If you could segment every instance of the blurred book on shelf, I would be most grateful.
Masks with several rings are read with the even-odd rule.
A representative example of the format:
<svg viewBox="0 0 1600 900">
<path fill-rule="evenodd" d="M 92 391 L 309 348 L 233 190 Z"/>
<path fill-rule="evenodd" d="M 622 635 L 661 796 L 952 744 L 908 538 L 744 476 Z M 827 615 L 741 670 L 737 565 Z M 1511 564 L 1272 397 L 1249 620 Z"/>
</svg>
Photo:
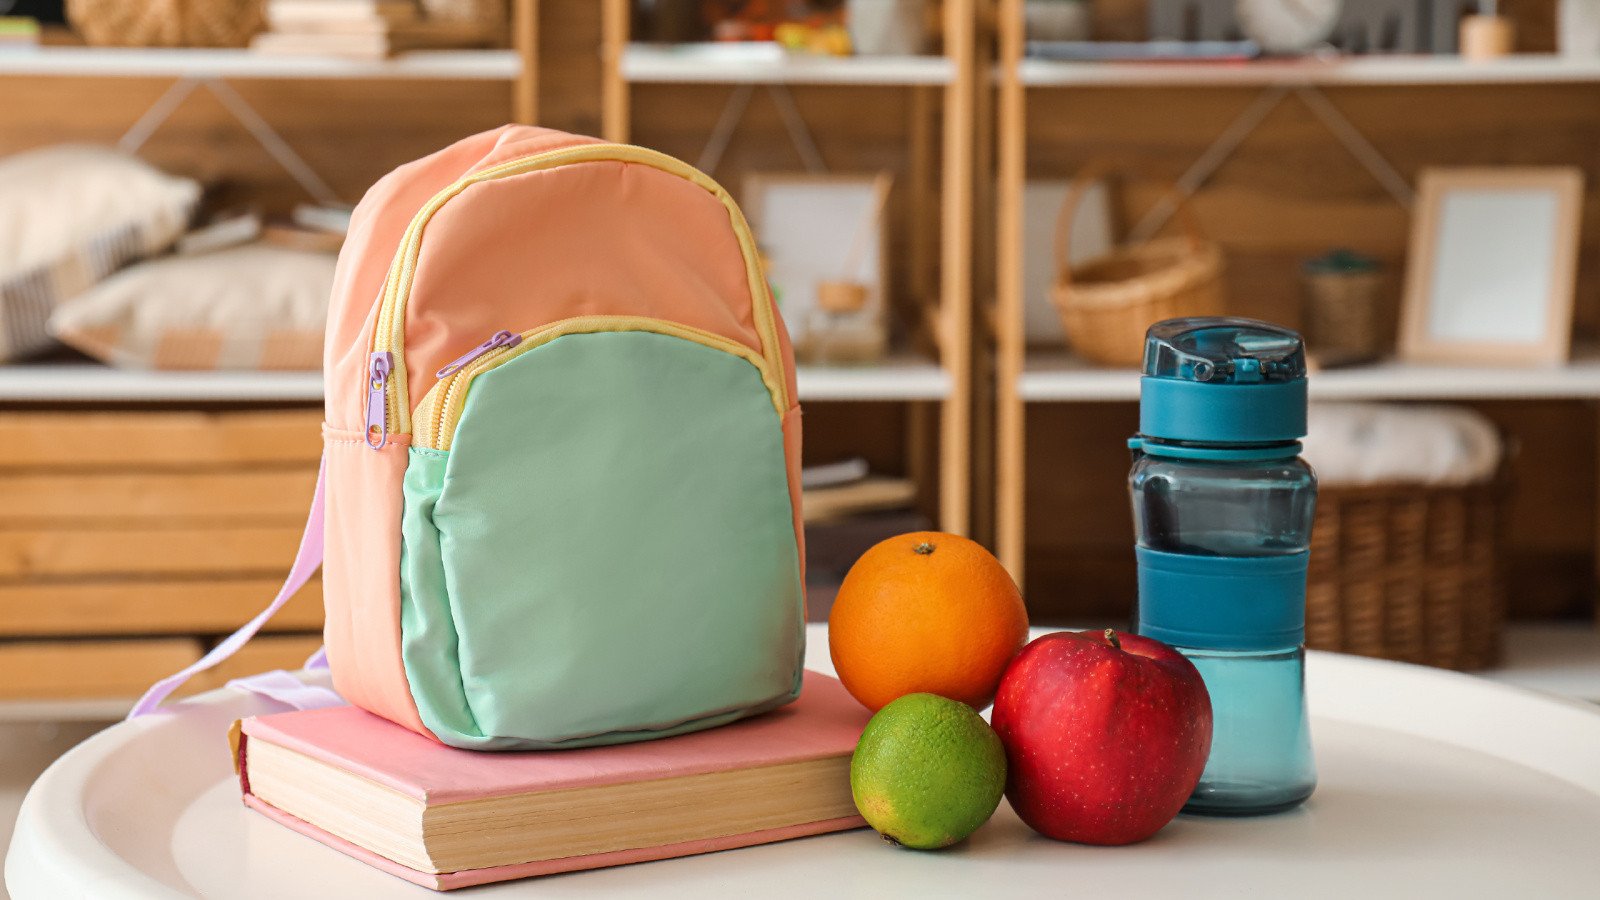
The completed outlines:
<svg viewBox="0 0 1600 900">
<path fill-rule="evenodd" d="M 381 32 L 392 26 L 413 23 L 419 19 L 417 5 L 407 0 L 267 0 L 264 8 L 269 29 L 276 32 L 305 32 L 352 33 Z"/>
<path fill-rule="evenodd" d="M 906 509 L 914 504 L 917 493 L 916 485 L 908 479 L 872 476 L 848 484 L 816 489 L 806 489 L 804 496 L 804 512 L 807 523 L 828 522 L 863 514 Z"/>
<path fill-rule="evenodd" d="M 906 510 L 915 504 L 917 493 L 916 484 L 908 479 L 872 475 L 865 459 L 852 458 L 833 463 L 804 467 L 802 474 L 804 520 L 808 525 L 835 521 L 859 515 Z"/>
<path fill-rule="evenodd" d="M 834 589 L 861 554 L 879 541 L 898 534 L 929 529 L 933 523 L 917 509 L 918 488 L 914 480 L 872 474 L 865 458 L 849 458 L 835 462 L 804 467 L 801 476 L 807 555 L 808 613 L 813 621 L 825 620 Z"/>
<path fill-rule="evenodd" d="M 40 42 L 41 29 L 39 21 L 30 17 L 16 16 L 0 16 L 0 51 L 12 49 L 37 47 Z"/>
<path fill-rule="evenodd" d="M 335 56 L 366 60 L 383 59 L 407 50 L 475 47 L 484 46 L 491 37 L 487 22 L 465 19 L 428 18 L 420 14 L 417 4 L 404 0 L 268 0 L 265 7 L 269 29 L 252 39 L 251 49 L 267 54 Z"/>
<path fill-rule="evenodd" d="M 1031 58 L 1059 61 L 1137 62 L 1170 61 L 1242 61 L 1260 57 L 1262 48 L 1253 41 L 1177 41 L 1156 40 L 1152 41 L 1028 41 L 1025 53 Z"/>
<path fill-rule="evenodd" d="M 348 230 L 353 207 L 303 203 L 298 205 L 291 211 L 291 219 L 294 225 L 304 229 L 336 234 L 342 237 Z"/>
</svg>

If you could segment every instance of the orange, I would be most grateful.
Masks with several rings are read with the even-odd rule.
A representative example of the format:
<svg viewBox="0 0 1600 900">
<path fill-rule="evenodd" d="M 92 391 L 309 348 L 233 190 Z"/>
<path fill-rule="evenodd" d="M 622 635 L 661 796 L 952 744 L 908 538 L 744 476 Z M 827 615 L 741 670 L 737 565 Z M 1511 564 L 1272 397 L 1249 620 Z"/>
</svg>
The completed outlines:
<svg viewBox="0 0 1600 900">
<path fill-rule="evenodd" d="M 874 712 L 903 695 L 919 692 L 936 694 L 981 709 L 991 702 L 1005 667 L 1026 641 L 1029 620 L 1017 585 L 999 562 L 979 544 L 960 536 L 935 532 L 915 532 L 887 539 L 865 552 L 846 575 L 829 617 L 829 649 L 839 678 L 854 697 Z"/>
</svg>

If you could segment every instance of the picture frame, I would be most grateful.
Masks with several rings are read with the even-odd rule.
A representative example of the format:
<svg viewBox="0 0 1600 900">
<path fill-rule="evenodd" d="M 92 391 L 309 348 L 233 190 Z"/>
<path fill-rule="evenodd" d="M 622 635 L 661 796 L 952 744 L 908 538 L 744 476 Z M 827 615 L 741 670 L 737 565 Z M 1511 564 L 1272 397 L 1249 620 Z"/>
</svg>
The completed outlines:
<svg viewBox="0 0 1600 900">
<path fill-rule="evenodd" d="M 839 174 L 760 172 L 745 176 L 742 201 L 765 263 L 768 279 L 791 336 L 798 360 L 815 363 L 864 363 L 880 360 L 886 355 L 888 342 L 888 203 L 893 181 L 891 173 Z M 852 288 L 860 304 L 857 310 L 843 314 L 831 300 L 841 285 Z"/>
<path fill-rule="evenodd" d="M 1575 167 L 1512 167 L 1502 168 L 1428 169 L 1421 174 L 1410 240 L 1401 310 L 1399 354 L 1405 360 L 1438 363 L 1498 365 L 1559 365 L 1569 358 L 1583 186 L 1582 172 Z"/>
</svg>

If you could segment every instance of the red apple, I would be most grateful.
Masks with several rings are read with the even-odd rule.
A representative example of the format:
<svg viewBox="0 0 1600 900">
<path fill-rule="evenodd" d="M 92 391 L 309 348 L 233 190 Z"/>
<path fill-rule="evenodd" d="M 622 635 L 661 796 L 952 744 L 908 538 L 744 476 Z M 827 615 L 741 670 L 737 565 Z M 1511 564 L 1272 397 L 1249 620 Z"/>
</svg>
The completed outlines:
<svg viewBox="0 0 1600 900">
<path fill-rule="evenodd" d="M 1023 822 L 1050 838 L 1099 845 L 1123 845 L 1147 839 L 1174 818 L 1196 787 L 1208 757 L 1212 735 L 1212 706 L 1201 676 L 1189 660 L 1158 640 L 1106 630 L 1102 632 L 1054 633 L 1035 639 L 1014 658 L 1001 679 L 991 721 L 1006 750 L 1008 765 L 1007 797 Z"/>
</svg>

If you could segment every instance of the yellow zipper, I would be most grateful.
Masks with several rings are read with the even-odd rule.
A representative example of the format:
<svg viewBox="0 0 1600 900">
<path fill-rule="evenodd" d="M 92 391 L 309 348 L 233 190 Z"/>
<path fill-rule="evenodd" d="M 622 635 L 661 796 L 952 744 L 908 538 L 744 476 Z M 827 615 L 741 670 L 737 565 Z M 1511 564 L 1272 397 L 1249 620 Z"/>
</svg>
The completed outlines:
<svg viewBox="0 0 1600 900">
<path fill-rule="evenodd" d="M 426 225 L 444 204 L 473 184 L 518 174 L 586 162 L 613 161 L 643 164 L 683 178 L 713 194 L 724 205 L 744 257 L 749 290 L 753 301 L 753 317 L 762 350 L 762 372 L 781 414 L 789 407 L 785 379 L 773 375 L 783 371 L 774 308 L 749 226 L 728 193 L 708 176 L 672 157 L 639 147 L 617 144 L 591 144 L 554 150 L 517 159 L 469 174 L 434 195 L 418 212 L 407 227 L 385 282 L 373 340 L 371 360 L 383 360 L 380 378 L 377 369 L 370 369 L 367 377 L 375 379 L 371 390 L 383 390 L 382 434 L 412 432 L 404 351 L 405 314 Z M 368 409 L 369 442 L 376 408 Z"/>
<path fill-rule="evenodd" d="M 768 368 L 764 359 L 742 343 L 705 331 L 678 323 L 653 318 L 632 316 L 583 316 L 564 320 L 522 333 L 519 341 L 502 345 L 477 357 L 437 382 L 418 403 L 412 418 L 415 428 L 410 445 L 442 451 L 450 450 L 472 381 L 478 376 L 508 362 L 526 352 L 566 335 L 614 332 L 648 332 L 680 338 L 743 358 L 758 370 L 780 420 L 786 410 L 779 392 L 784 380 Z"/>
</svg>

